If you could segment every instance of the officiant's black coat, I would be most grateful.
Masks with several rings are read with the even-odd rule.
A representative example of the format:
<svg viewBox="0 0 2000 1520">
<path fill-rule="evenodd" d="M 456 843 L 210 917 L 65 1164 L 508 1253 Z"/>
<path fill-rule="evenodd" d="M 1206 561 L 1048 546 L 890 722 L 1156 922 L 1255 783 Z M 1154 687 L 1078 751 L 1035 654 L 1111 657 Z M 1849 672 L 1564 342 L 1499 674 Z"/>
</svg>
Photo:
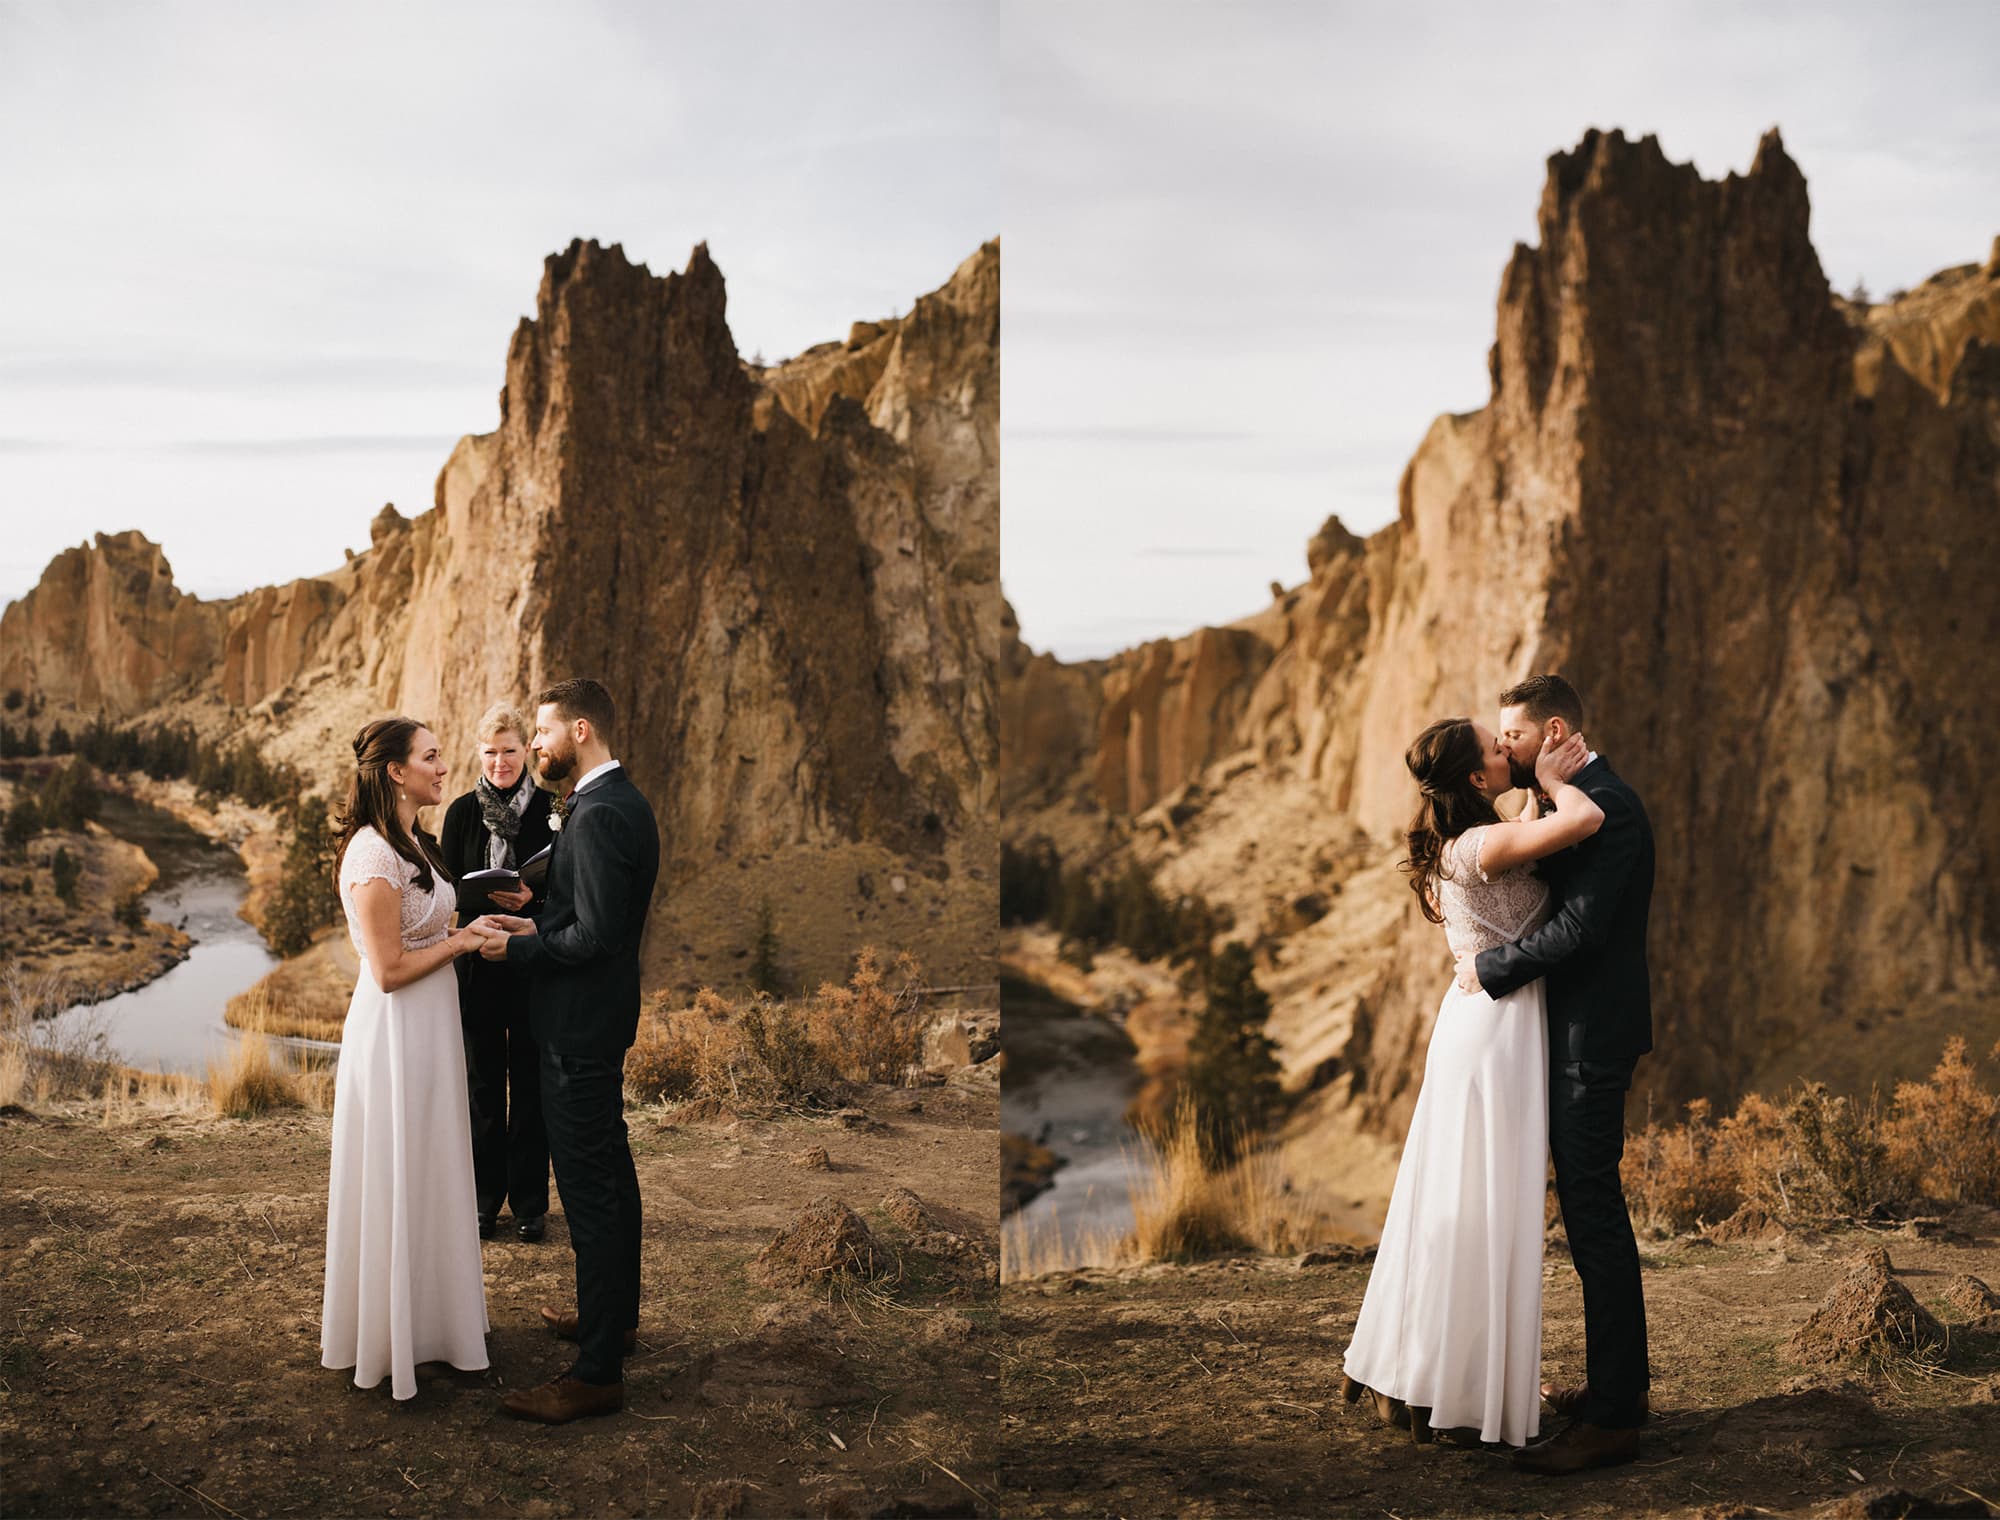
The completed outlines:
<svg viewBox="0 0 2000 1520">
<path fill-rule="evenodd" d="M 635 1039 L 640 999 L 640 942 L 658 872 L 659 836 L 652 808 L 620 766 L 575 795 L 551 856 L 545 904 L 537 919 L 538 933 L 515 935 L 508 943 L 507 964 L 530 969 L 530 1014 L 535 1041 L 547 1051 L 618 1059 Z"/>
<path fill-rule="evenodd" d="M 1654 839 L 1640 797 L 1599 757 L 1576 774 L 1571 781 L 1602 809 L 1605 819 L 1594 835 L 1543 864 L 1559 904 L 1549 921 L 1516 942 L 1480 952 L 1475 962 L 1482 990 L 1497 999 L 1545 975 L 1551 1062 L 1635 1060 L 1653 1048 L 1646 936 L 1654 873 Z"/>
</svg>

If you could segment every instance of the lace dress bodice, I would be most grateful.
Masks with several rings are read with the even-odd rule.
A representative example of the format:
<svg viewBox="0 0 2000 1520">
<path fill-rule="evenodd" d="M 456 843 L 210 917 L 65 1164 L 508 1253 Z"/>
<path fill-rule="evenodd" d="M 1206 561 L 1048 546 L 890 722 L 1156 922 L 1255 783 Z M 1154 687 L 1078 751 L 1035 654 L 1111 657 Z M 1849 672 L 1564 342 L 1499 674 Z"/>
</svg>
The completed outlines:
<svg viewBox="0 0 2000 1520">
<path fill-rule="evenodd" d="M 1482 825 L 1466 831 L 1448 844 L 1436 886 L 1438 904 L 1444 916 L 1448 942 L 1454 954 L 1479 952 L 1512 942 L 1549 918 L 1552 902 L 1549 888 L 1525 864 L 1488 876 L 1479 865 L 1480 846 L 1492 825 Z"/>
<path fill-rule="evenodd" d="M 450 921 L 456 910 L 455 886 L 433 870 L 433 889 L 427 893 L 417 885 L 417 867 L 401 857 L 378 831 L 366 826 L 355 834 L 342 858 L 339 876 L 340 896 L 352 942 L 365 961 L 366 953 L 359 931 L 359 921 L 352 894 L 353 886 L 370 879 L 384 879 L 395 885 L 401 894 L 401 937 L 404 950 L 421 950 L 448 938 Z"/>
</svg>

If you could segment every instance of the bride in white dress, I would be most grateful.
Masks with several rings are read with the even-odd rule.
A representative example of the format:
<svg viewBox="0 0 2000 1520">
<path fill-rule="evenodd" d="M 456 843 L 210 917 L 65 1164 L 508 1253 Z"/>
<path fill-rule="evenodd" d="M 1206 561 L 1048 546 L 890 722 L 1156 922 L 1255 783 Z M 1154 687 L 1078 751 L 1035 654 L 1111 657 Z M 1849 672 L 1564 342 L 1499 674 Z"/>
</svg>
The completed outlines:
<svg viewBox="0 0 2000 1520">
<path fill-rule="evenodd" d="M 338 887 L 350 934 L 363 959 L 343 1029 L 335 1086 L 321 1341 L 323 1367 L 353 1370 L 356 1386 L 372 1389 L 386 1375 L 397 1400 L 414 1397 L 416 1364 L 438 1360 L 467 1371 L 487 1368 L 485 1304 L 467 1110 L 467 1081 L 453 960 L 481 943 L 473 929 L 449 930 L 457 902 L 435 842 L 416 826 L 417 809 L 440 803 L 447 769 L 434 734 L 412 719 L 371 722 L 355 738 L 356 770 L 342 826 Z"/>
<path fill-rule="evenodd" d="M 1548 1159 L 1547 1070 L 1544 986 L 1540 979 L 1498 999 L 1448 986 L 1434 1024 L 1419 1093 L 1372 1271 L 1344 1366 L 1343 1392 L 1351 1403 L 1368 1394 L 1383 1422 L 1409 1428 L 1420 1443 L 1441 1429 L 1460 1439 L 1524 1446 L 1538 1433 L 1544 1195 Z M 1543 817 L 1534 802 L 1513 822 L 1500 819 L 1492 800 L 1512 787 L 1509 758 L 1490 729 L 1462 717 L 1434 723 L 1409 748 L 1405 760 L 1422 793 L 1404 864 L 1429 920 L 1442 924 L 1454 954 L 1510 942 L 1549 916 L 1550 890 L 1527 866 L 1596 832 L 1604 815 L 1582 791 L 1566 784 L 1588 757 L 1582 736 L 1542 749 L 1536 779 L 1555 807 Z"/>
</svg>

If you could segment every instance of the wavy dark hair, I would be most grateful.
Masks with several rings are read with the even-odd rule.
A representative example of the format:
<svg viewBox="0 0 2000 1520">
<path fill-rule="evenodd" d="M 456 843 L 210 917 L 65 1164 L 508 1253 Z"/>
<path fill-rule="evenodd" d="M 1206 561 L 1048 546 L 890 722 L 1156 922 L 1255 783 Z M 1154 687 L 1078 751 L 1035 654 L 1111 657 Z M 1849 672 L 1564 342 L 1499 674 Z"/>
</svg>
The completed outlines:
<svg viewBox="0 0 2000 1520">
<path fill-rule="evenodd" d="M 1475 826 L 1499 822 L 1499 816 L 1491 800 L 1471 785 L 1470 776 L 1484 767 L 1485 753 L 1470 717 L 1442 719 L 1428 726 L 1406 750 L 1405 763 L 1420 788 L 1419 804 L 1407 832 L 1409 856 L 1400 863 L 1420 901 L 1425 919 L 1442 925 L 1444 919 L 1436 901 L 1435 882 L 1442 873 L 1443 855 L 1451 840 Z"/>
<path fill-rule="evenodd" d="M 336 877 L 348 846 L 362 827 L 373 827 L 401 857 L 417 868 L 417 884 L 426 892 L 432 891 L 437 875 L 450 880 L 437 839 L 420 828 L 405 830 L 398 812 L 398 787 L 388 773 L 389 764 L 409 762 L 415 736 L 430 726 L 409 717 L 377 719 L 364 726 L 352 740 L 355 768 L 344 808 L 334 823 L 339 838 L 333 855 Z"/>
</svg>

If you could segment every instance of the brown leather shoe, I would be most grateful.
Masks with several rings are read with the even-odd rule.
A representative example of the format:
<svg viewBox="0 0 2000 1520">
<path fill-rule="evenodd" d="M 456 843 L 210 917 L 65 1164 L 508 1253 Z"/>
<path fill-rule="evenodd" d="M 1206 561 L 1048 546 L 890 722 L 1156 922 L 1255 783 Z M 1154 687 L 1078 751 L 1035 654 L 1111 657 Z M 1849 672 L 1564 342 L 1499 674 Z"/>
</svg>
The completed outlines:
<svg viewBox="0 0 2000 1520">
<path fill-rule="evenodd" d="M 560 1339 L 574 1342 L 579 1339 L 580 1331 L 579 1317 L 575 1312 L 544 1305 L 539 1312 L 546 1325 L 551 1328 Z M 630 1328 L 624 1333 L 623 1344 L 624 1350 L 628 1353 L 636 1349 L 636 1330 Z"/>
<path fill-rule="evenodd" d="M 1609 1429 L 1576 1420 L 1555 1436 L 1518 1450 L 1512 1457 L 1512 1466 L 1518 1470 L 1550 1475 L 1568 1474 L 1633 1461 L 1639 1453 L 1640 1442 L 1638 1429 Z"/>
<path fill-rule="evenodd" d="M 1576 1418 L 1581 1415 L 1589 1397 L 1588 1383 L 1560 1386 L 1545 1382 L 1540 1385 L 1541 1398 L 1551 1411 L 1566 1418 Z M 1640 1410 L 1642 1421 L 1650 1416 L 1649 1395 L 1642 1395 Z"/>
<path fill-rule="evenodd" d="M 533 1389 L 516 1391 L 505 1396 L 502 1405 L 511 1416 L 551 1424 L 561 1424 L 585 1417 L 612 1413 L 623 1409 L 623 1382 L 593 1386 L 565 1373 Z"/>
</svg>

